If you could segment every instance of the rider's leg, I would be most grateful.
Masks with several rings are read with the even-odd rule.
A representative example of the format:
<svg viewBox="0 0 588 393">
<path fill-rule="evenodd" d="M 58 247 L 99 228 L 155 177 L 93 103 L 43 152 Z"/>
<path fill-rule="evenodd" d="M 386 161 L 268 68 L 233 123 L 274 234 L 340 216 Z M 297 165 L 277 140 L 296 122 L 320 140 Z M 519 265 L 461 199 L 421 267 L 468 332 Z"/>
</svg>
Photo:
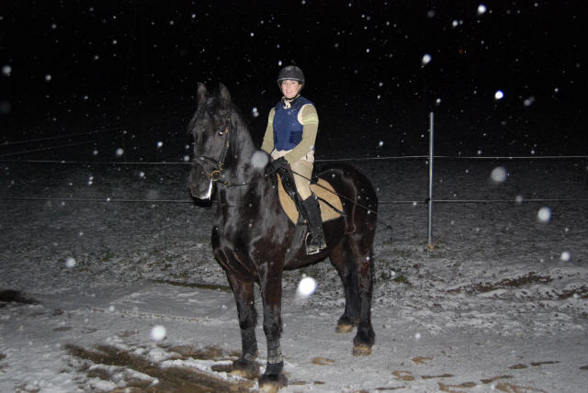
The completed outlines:
<svg viewBox="0 0 588 393">
<path fill-rule="evenodd" d="M 299 212 L 306 218 L 308 225 L 309 233 L 306 239 L 306 244 L 307 254 L 309 255 L 318 253 L 321 249 L 325 248 L 326 244 L 322 227 L 322 222 L 319 204 L 317 199 L 312 193 L 310 186 L 310 180 L 312 175 L 313 163 L 303 159 L 291 164 L 292 169 L 294 173 L 294 179 L 299 197 L 302 202 L 300 204 L 303 211 Z"/>
<path fill-rule="evenodd" d="M 294 180 L 298 194 L 301 200 L 305 200 L 313 194 L 310 188 L 310 180 L 312 175 L 313 167 L 313 163 L 304 159 L 294 162 L 290 165 L 292 169 L 293 173 Z"/>
<path fill-rule="evenodd" d="M 309 232 L 306 238 L 306 251 L 308 255 L 316 254 L 326 247 L 326 243 L 322 226 L 322 222 L 320 209 L 318 201 L 314 195 L 313 195 L 302 201 L 301 205 L 305 208 L 308 224 Z"/>
</svg>

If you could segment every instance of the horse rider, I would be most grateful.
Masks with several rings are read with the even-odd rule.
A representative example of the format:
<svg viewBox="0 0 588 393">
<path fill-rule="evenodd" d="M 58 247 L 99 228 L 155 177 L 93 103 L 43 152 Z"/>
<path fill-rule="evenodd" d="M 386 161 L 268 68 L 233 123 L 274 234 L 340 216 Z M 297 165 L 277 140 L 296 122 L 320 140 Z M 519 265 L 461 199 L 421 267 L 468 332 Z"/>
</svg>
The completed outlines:
<svg viewBox="0 0 588 393">
<path fill-rule="evenodd" d="M 317 111 L 313 103 L 299 94 L 305 83 L 305 78 L 301 69 L 294 65 L 289 65 L 280 70 L 277 81 L 283 96 L 279 102 L 270 110 L 266 129 L 261 149 L 270 154 L 272 159 L 266 169 L 267 173 L 279 172 L 285 186 L 288 182 L 295 185 L 295 197 L 299 199 L 296 204 L 299 208 L 301 215 L 307 220 L 308 232 L 305 239 L 306 251 L 308 255 L 316 254 L 326 247 L 318 201 L 310 188 L 310 184 L 314 163 L 315 140 L 317 136 L 319 121 Z"/>
</svg>

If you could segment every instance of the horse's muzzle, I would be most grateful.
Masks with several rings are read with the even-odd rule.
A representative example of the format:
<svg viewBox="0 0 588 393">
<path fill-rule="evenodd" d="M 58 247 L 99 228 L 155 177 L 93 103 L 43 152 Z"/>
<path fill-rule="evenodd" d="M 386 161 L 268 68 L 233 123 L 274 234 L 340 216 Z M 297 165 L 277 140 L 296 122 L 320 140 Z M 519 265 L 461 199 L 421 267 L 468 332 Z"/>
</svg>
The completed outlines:
<svg viewBox="0 0 588 393">
<path fill-rule="evenodd" d="M 191 170 L 188 180 L 188 187 L 192 196 L 195 198 L 202 200 L 211 200 L 213 182 L 212 178 L 206 173 L 202 167 L 198 165 L 194 165 Z"/>
</svg>

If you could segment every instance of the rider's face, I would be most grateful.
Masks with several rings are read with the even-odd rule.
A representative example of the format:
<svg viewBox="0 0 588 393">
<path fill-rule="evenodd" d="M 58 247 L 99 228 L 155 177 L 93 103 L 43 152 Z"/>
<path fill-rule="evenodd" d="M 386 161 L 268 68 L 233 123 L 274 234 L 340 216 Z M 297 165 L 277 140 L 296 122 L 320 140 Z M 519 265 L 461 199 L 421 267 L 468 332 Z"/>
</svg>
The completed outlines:
<svg viewBox="0 0 588 393">
<path fill-rule="evenodd" d="M 283 96 L 289 99 L 296 97 L 301 89 L 302 87 L 302 83 L 301 85 L 298 81 L 292 80 L 284 80 L 281 84 L 281 89 Z"/>
</svg>

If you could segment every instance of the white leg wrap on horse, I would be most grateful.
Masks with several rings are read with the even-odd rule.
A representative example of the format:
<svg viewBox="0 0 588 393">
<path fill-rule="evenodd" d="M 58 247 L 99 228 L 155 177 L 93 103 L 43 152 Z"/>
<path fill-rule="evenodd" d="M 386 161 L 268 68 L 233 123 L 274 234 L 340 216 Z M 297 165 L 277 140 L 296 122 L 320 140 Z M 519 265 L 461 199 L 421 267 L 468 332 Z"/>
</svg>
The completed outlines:
<svg viewBox="0 0 588 393">
<path fill-rule="evenodd" d="M 283 362 L 283 358 L 282 354 L 281 349 L 282 348 L 278 347 L 273 349 L 268 348 L 268 357 L 267 362 L 271 364 L 274 364 Z"/>
</svg>

